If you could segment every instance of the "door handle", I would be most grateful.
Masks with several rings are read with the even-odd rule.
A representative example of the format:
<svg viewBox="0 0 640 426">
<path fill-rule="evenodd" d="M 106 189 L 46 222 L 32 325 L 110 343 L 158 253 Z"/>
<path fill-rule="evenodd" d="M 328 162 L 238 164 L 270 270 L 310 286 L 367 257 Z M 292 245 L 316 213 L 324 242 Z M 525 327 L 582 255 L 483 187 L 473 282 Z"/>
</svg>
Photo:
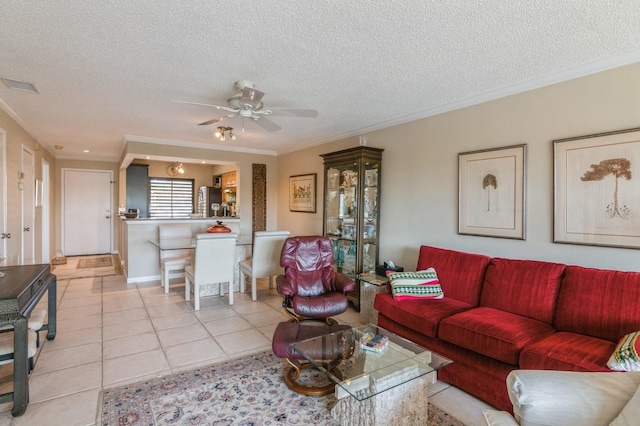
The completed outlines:
<svg viewBox="0 0 640 426">
<path fill-rule="evenodd" d="M 26 232 L 29 232 L 30 231 L 30 227 L 26 227 L 22 229 Z"/>
<path fill-rule="evenodd" d="M 9 238 L 11 238 L 11 234 L 9 233 L 2 233 L 1 236 L 2 239 Z"/>
</svg>

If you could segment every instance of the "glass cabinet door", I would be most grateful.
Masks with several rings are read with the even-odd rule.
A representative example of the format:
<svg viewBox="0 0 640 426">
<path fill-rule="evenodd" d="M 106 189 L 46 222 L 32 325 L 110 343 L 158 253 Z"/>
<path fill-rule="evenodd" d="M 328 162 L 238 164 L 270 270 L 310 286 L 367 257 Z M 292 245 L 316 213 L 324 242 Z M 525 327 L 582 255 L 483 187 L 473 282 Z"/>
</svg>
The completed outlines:
<svg viewBox="0 0 640 426">
<path fill-rule="evenodd" d="M 357 251 L 356 238 L 358 227 L 358 171 L 351 165 L 328 167 L 326 174 L 327 182 L 326 207 L 325 234 L 332 237 L 337 270 L 342 273 L 353 276 L 357 273 L 356 269 Z"/>
<path fill-rule="evenodd" d="M 363 237 L 362 252 L 362 272 L 375 272 L 375 268 L 378 255 L 378 249 L 377 245 L 378 237 L 378 202 L 379 198 L 378 189 L 379 167 L 379 161 L 370 161 L 364 163 L 364 181 L 363 214 L 362 239 Z"/>
</svg>

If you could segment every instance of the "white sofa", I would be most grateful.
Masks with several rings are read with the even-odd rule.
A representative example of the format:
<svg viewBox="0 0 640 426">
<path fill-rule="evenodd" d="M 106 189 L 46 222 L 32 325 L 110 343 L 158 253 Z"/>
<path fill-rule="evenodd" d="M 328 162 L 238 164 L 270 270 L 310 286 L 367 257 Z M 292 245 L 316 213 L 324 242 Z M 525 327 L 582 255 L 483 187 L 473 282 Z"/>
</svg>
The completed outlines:
<svg viewBox="0 0 640 426">
<path fill-rule="evenodd" d="M 574 426 L 627 426 L 640 424 L 640 372 L 581 372 L 534 370 L 514 370 L 507 376 L 507 384 L 509 397 L 513 405 L 514 417 L 505 411 L 485 410 L 483 414 L 483 426 L 548 426 L 553 425 Z"/>
</svg>

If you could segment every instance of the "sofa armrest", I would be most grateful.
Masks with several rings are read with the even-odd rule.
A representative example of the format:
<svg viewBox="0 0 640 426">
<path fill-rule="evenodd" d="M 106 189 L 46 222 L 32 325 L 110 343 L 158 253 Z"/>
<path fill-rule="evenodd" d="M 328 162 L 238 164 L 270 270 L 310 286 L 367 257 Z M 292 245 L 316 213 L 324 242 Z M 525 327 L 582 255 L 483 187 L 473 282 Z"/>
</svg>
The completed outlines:
<svg viewBox="0 0 640 426">
<path fill-rule="evenodd" d="M 521 426 L 547 424 L 578 424 L 584 426 L 609 424 L 619 413 L 635 393 L 640 381 L 640 373 L 551 371 L 547 370 L 513 370 L 507 377 L 506 381 L 510 399 L 513 405 L 515 418 Z"/>
<path fill-rule="evenodd" d="M 518 426 L 518 423 L 516 421 L 508 412 L 504 411 L 485 409 L 487 410 L 483 410 L 482 422 L 481 426 Z"/>
</svg>

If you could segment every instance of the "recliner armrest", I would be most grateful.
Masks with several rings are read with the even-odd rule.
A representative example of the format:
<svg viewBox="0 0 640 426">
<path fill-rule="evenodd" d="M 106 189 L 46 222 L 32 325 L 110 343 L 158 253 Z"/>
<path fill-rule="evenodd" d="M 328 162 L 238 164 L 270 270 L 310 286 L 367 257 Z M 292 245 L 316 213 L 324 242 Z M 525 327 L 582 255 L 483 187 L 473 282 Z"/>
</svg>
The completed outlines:
<svg viewBox="0 0 640 426">
<path fill-rule="evenodd" d="M 293 288 L 284 275 L 278 275 L 276 278 L 276 284 L 277 292 L 282 295 L 287 296 L 294 296 L 295 294 L 294 290 Z"/>
<path fill-rule="evenodd" d="M 340 273 L 335 273 L 335 277 L 334 281 L 335 289 L 336 291 L 344 293 L 354 291 L 355 287 L 355 282 L 353 279 L 346 276 Z"/>
</svg>

